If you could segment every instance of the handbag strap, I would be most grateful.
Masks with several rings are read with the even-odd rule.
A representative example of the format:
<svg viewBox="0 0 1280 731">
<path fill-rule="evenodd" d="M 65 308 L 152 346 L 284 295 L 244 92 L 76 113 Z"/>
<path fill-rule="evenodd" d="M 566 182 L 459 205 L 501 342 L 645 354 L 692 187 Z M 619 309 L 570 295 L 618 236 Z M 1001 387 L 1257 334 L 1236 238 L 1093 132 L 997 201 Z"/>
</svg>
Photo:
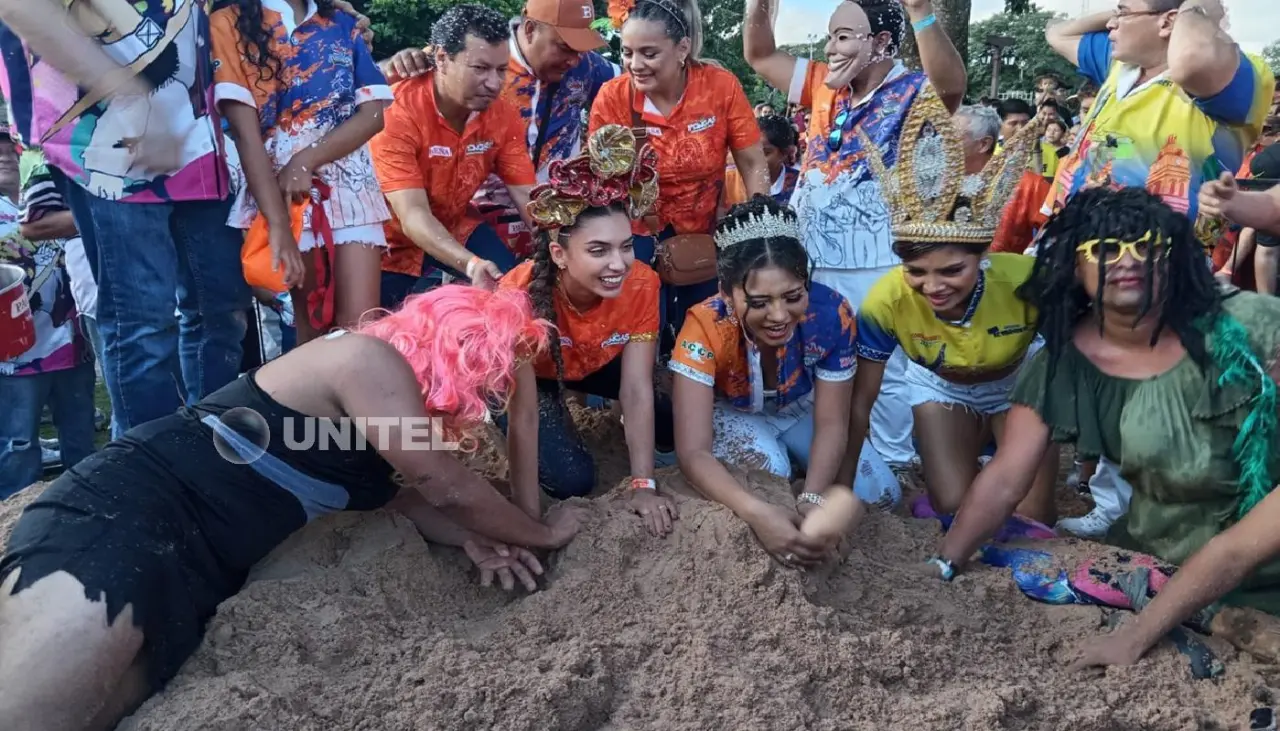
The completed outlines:
<svg viewBox="0 0 1280 731">
<path fill-rule="evenodd" d="M 644 122 L 640 111 L 636 107 L 636 98 L 633 86 L 630 93 L 629 105 L 631 113 L 631 130 L 637 142 L 638 148 L 646 142 L 648 137 L 648 129 Z M 643 222 L 649 230 L 656 243 L 661 229 L 661 222 L 658 216 L 652 213 L 643 217 Z"/>
</svg>

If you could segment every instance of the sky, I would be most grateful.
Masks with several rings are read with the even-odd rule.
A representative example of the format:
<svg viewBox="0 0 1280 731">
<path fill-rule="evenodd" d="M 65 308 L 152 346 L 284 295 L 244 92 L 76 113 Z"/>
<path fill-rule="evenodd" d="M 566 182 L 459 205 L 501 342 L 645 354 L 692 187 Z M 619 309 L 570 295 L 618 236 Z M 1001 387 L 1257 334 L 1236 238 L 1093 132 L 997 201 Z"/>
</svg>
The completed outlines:
<svg viewBox="0 0 1280 731">
<path fill-rule="evenodd" d="M 1280 3 L 1275 0 L 1222 0 L 1228 11 L 1231 33 L 1247 52 L 1259 52 L 1269 43 L 1280 38 Z M 786 22 L 779 22 L 778 38 L 781 43 L 805 43 L 809 34 L 825 35 L 828 17 L 839 0 L 782 0 L 780 15 Z M 1114 0 L 1035 0 L 1040 7 L 1073 16 L 1080 15 L 1083 6 L 1089 11 L 1100 11 L 1114 6 Z M 973 0 L 972 20 L 980 20 L 1003 9 L 1004 0 Z"/>
</svg>

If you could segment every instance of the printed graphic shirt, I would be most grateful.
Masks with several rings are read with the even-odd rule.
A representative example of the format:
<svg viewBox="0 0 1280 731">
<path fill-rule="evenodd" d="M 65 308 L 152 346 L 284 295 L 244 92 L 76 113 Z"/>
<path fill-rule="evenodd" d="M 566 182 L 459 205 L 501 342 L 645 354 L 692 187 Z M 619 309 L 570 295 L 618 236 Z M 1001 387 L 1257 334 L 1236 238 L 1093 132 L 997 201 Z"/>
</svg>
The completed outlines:
<svg viewBox="0 0 1280 731">
<path fill-rule="evenodd" d="M 1236 171 L 1241 167 L 1246 149 L 1257 139 L 1270 106 L 1276 80 L 1265 62 L 1258 56 L 1241 52 L 1239 70 L 1225 89 L 1213 98 L 1195 99 L 1163 74 L 1137 87 L 1140 69 L 1114 60 L 1112 44 L 1106 32 L 1087 34 L 1079 42 L 1078 59 L 1081 73 L 1101 86 L 1099 97 L 1075 141 L 1072 154 L 1062 160 L 1044 209 L 1046 216 L 1062 208 L 1074 191 L 1099 185 L 1142 186 L 1194 221 L 1197 215 L 1199 187 L 1205 179 L 1216 179 L 1222 171 Z"/>
<path fill-rule="evenodd" d="M 735 409 L 758 414 L 765 408 L 765 390 L 759 350 L 748 339 L 742 325 L 733 312 L 732 303 L 719 294 L 689 309 L 669 365 L 673 373 L 714 388 L 717 396 L 726 399 Z M 812 398 L 815 381 L 841 382 L 853 379 L 855 364 L 855 319 L 853 309 L 845 297 L 817 282 L 811 284 L 808 311 L 796 328 L 790 342 L 779 351 L 776 406 L 781 408 L 805 398 Z"/>
<path fill-rule="evenodd" d="M 227 192 L 227 172 L 221 156 L 222 132 L 213 101 L 212 67 L 209 56 L 209 21 L 204 0 L 95 0 L 72 4 L 71 14 L 90 37 L 99 38 L 104 51 L 117 62 L 138 71 L 156 90 L 142 98 L 117 98 L 105 103 L 101 95 L 86 93 L 28 50 L 12 31 L 0 24 L 0 57 L 3 61 L 0 88 L 9 104 L 15 131 L 26 148 L 42 147 L 49 162 L 93 195 L 108 199 L 142 203 L 225 199 Z M 183 140 L 180 171 L 169 175 L 155 175 L 136 166 L 128 141 L 167 129 Z"/>
<path fill-rule="evenodd" d="M 281 62 L 274 80 L 269 70 L 260 70 L 243 54 L 243 40 L 236 25 L 241 10 L 233 6 L 215 12 L 211 17 L 216 103 L 239 103 L 256 108 L 266 150 L 278 173 L 296 153 L 316 144 L 356 114 L 359 104 L 393 99 L 391 89 L 373 60 L 353 17 L 336 10 L 329 18 L 319 16 L 314 0 L 309 1 L 306 17 L 296 26 L 294 12 L 285 0 L 261 0 L 264 24 L 271 28 L 270 54 Z M 323 205 L 333 229 L 384 223 L 391 216 L 378 182 L 367 145 L 350 154 L 317 169 L 316 173 L 331 189 L 331 198 Z M 228 223 L 235 228 L 248 229 L 258 214 L 258 206 L 245 186 L 236 197 Z"/>
<path fill-rule="evenodd" d="M 619 68 L 594 51 L 581 54 L 579 62 L 556 84 L 544 84 L 535 76 L 520 50 L 516 38 L 520 20 L 511 21 L 510 55 L 502 98 L 518 110 L 526 128 L 526 139 L 531 159 L 545 126 L 542 145 L 534 162 L 539 182 L 546 182 L 549 164 L 553 161 L 572 158 L 580 153 L 592 103 L 604 84 L 621 73 Z M 504 183 L 499 177 L 491 175 L 480 188 L 474 202 L 480 211 L 488 213 L 486 220 L 502 219 L 508 234 L 502 237 L 514 245 L 514 253 L 521 258 L 531 253 L 532 237 L 517 212 Z"/>
<path fill-rule="evenodd" d="M 564 367 L 564 380 L 568 382 L 581 380 L 598 371 L 618 357 L 629 342 L 651 342 L 656 340 L 659 327 L 659 294 L 661 283 L 656 273 L 644 263 L 636 262 L 624 282 L 621 294 L 615 299 L 604 299 L 589 311 L 579 312 L 570 307 L 558 287 L 553 294 L 556 313 L 556 323 Z M 527 290 L 531 281 L 533 262 L 526 261 L 508 272 L 499 283 L 499 287 Z M 558 376 L 550 353 L 547 349 L 536 358 L 534 367 L 537 378 L 554 379 Z"/>
<path fill-rule="evenodd" d="M 964 317 L 958 323 L 941 320 L 923 296 L 910 288 L 900 267 L 883 276 L 868 293 L 857 314 L 857 353 L 859 357 L 878 362 L 887 362 L 896 348 L 901 347 L 911 360 L 945 378 L 950 374 L 957 377 L 1001 371 L 1020 362 L 1035 337 L 1036 310 L 1016 296 L 1015 290 L 1029 278 L 1035 259 L 1018 254 L 989 254 L 989 267 L 980 271 L 979 279 Z"/>
<path fill-rule="evenodd" d="M 760 142 L 760 132 L 750 104 L 737 78 L 729 71 L 712 65 L 695 63 L 690 65 L 685 94 L 667 118 L 642 93 L 634 92 L 629 73 L 606 83 L 591 110 L 590 132 L 610 123 L 632 128 L 634 109 L 647 129 L 649 142 L 657 152 L 660 194 L 656 209 L 661 229 L 672 226 L 677 234 L 708 234 L 713 231 L 725 177 L 724 161 L 728 152 L 746 149 Z M 634 221 L 633 232 L 639 235 L 652 235 L 644 221 Z"/>
<path fill-rule="evenodd" d="M 64 241 L 30 242 L 21 236 L 20 227 L 23 220 L 35 220 L 46 213 L 37 204 L 33 206 L 24 189 L 24 211 L 0 195 L 0 262 L 21 268 L 26 274 L 24 279 L 35 327 L 35 345 L 13 360 L 0 362 L 0 375 L 25 376 L 64 370 L 84 363 L 90 352 L 79 335 L 76 309 L 64 260 Z"/>
<path fill-rule="evenodd" d="M 855 103 L 847 87 L 837 92 L 825 87 L 828 65 L 798 58 L 789 94 L 789 102 L 812 108 L 799 180 L 791 203 L 797 214 L 802 239 L 815 269 L 883 269 L 900 263 L 893 251 L 888 210 L 856 131 L 860 128 L 879 149 L 890 169 L 895 164 L 899 139 L 909 108 L 926 82 L 924 74 L 910 72 L 899 62 L 877 89 Z M 839 148 L 833 152 L 828 143 L 833 134 L 840 134 Z M 842 115 L 846 117 L 841 127 L 836 126 Z"/>
<path fill-rule="evenodd" d="M 499 98 L 484 111 L 471 114 L 461 135 L 453 129 L 436 106 L 434 72 L 394 84 L 396 99 L 386 114 L 384 130 L 371 141 L 375 168 L 384 193 L 423 188 L 428 196 L 432 214 L 463 246 L 480 221 L 467 215 L 468 205 L 488 175 L 495 174 L 508 185 L 530 186 L 537 182 L 525 140 L 524 125 L 517 110 Z M 422 273 L 424 252 L 404 235 L 393 216 L 386 229 L 391 251 L 384 260 L 383 270 L 419 277 Z"/>
<path fill-rule="evenodd" d="M 27 149 L 20 154 L 20 172 L 22 183 L 22 223 L 38 221 L 46 216 L 70 211 L 41 151 L 37 149 Z M 80 236 L 76 236 L 63 241 L 65 266 L 70 279 L 72 296 L 79 316 L 96 317 L 97 294 L 98 288 Z"/>
</svg>

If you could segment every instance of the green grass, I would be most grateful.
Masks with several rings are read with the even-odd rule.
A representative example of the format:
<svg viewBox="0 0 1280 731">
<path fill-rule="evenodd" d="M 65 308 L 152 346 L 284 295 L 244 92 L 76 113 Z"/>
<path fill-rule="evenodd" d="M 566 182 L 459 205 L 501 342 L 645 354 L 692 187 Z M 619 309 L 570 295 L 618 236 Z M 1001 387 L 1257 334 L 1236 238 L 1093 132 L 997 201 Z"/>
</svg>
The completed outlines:
<svg viewBox="0 0 1280 731">
<path fill-rule="evenodd" d="M 109 417 L 111 412 L 110 401 L 103 381 L 100 376 L 95 384 L 94 399 L 95 406 Z M 107 426 L 95 433 L 95 447 L 101 449 L 110 439 L 109 420 Z M 51 424 L 43 424 L 40 431 L 40 437 L 44 439 L 57 438 L 56 428 Z M 51 479 L 61 472 L 60 468 L 45 471 L 45 479 Z"/>
</svg>

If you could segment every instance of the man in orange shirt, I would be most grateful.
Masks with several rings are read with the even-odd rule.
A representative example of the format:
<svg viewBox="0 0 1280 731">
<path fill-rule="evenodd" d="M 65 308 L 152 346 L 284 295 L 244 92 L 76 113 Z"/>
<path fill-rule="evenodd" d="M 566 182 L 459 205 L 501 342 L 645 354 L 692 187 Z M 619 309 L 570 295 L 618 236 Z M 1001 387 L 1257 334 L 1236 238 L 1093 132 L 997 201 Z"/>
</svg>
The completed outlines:
<svg viewBox="0 0 1280 731">
<path fill-rule="evenodd" d="M 505 18 L 495 10 L 475 5 L 458 5 L 447 11 L 433 27 L 434 71 L 396 84 L 396 101 L 387 112 L 384 130 L 371 141 L 377 175 L 394 215 L 386 233 L 392 249 L 382 264 L 382 305 L 391 309 L 408 295 L 431 286 L 437 269 L 488 288 L 516 263 L 513 255 L 492 229 L 466 214 L 469 201 L 491 173 L 501 178 L 523 217 L 535 176 L 525 140 L 525 127 L 517 110 L 499 98 L 509 60 L 510 29 Z"/>
</svg>

